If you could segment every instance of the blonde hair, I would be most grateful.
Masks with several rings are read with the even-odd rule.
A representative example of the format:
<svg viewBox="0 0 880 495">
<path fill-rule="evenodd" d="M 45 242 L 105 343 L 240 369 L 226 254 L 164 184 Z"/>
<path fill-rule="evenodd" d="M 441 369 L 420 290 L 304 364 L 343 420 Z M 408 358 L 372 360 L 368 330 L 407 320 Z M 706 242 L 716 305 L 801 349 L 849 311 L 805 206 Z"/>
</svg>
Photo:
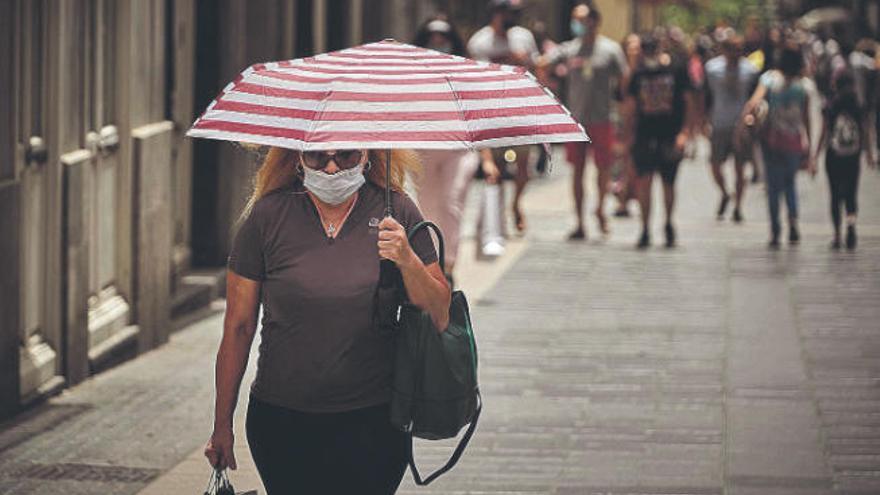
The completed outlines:
<svg viewBox="0 0 880 495">
<path fill-rule="evenodd" d="M 264 159 L 253 180 L 253 190 L 242 212 L 239 221 L 247 218 L 256 202 L 263 197 L 276 190 L 302 181 L 302 173 L 299 168 L 301 153 L 297 150 L 275 147 L 270 147 Z M 412 150 L 391 150 L 391 188 L 396 191 L 403 192 L 407 173 L 417 174 L 421 171 L 419 155 Z M 384 189 L 386 182 L 386 168 L 385 164 L 386 150 L 368 150 L 369 169 L 365 173 L 367 180 Z"/>
</svg>

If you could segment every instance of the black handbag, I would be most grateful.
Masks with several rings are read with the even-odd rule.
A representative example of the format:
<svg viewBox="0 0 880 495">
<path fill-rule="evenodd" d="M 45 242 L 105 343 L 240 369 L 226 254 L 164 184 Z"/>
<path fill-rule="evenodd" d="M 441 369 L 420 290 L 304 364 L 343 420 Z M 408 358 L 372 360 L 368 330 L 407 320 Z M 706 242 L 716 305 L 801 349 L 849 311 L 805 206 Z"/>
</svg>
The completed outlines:
<svg viewBox="0 0 880 495">
<path fill-rule="evenodd" d="M 428 314 L 407 300 L 405 290 L 400 282 L 398 303 L 394 325 L 394 370 L 390 413 L 392 425 L 410 435 L 408 462 L 417 485 L 427 485 L 453 467 L 458 461 L 476 429 L 482 405 L 477 379 L 477 350 L 466 297 L 461 291 L 454 291 L 451 298 L 449 328 L 440 333 Z M 465 425 L 469 425 L 452 455 L 445 465 L 423 479 L 415 464 L 412 447 L 413 437 L 431 440 L 454 438 Z M 442 234 L 437 226 L 429 222 L 421 222 L 410 229 L 407 237 L 411 240 L 420 229 L 427 228 L 434 231 L 439 241 L 440 265 L 445 271 L 444 248 Z"/>
</svg>

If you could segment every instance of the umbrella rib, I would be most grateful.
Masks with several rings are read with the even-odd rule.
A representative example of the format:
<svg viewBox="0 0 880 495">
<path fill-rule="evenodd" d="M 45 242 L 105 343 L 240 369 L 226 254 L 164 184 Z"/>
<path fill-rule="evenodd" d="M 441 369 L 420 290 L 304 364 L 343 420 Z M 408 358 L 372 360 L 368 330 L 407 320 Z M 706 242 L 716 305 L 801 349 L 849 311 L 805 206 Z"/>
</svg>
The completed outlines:
<svg viewBox="0 0 880 495">
<path fill-rule="evenodd" d="M 457 92 L 451 82 L 449 74 L 444 74 L 444 79 L 452 92 L 454 101 L 458 110 L 467 138 L 466 143 L 469 149 L 475 150 L 473 138 L 471 131 L 459 98 Z"/>
<path fill-rule="evenodd" d="M 330 81 L 329 87 L 326 93 L 320 103 L 320 110 L 316 111 L 315 116 L 309 128 L 308 134 L 304 137 L 308 140 L 307 143 L 311 143 L 315 127 L 321 120 L 325 111 L 330 98 L 334 91 L 334 87 L 338 79 L 335 75 Z"/>
</svg>

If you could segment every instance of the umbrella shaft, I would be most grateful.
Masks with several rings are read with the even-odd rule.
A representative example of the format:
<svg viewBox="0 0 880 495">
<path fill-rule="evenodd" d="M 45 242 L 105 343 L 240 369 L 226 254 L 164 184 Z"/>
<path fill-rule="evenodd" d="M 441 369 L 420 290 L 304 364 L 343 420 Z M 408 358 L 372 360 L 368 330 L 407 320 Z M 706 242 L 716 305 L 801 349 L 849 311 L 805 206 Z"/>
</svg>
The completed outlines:
<svg viewBox="0 0 880 495">
<path fill-rule="evenodd" d="M 385 163 L 385 175 L 386 173 L 385 182 L 385 217 L 389 217 L 393 216 L 393 208 L 391 202 L 391 149 L 386 150 Z"/>
</svg>

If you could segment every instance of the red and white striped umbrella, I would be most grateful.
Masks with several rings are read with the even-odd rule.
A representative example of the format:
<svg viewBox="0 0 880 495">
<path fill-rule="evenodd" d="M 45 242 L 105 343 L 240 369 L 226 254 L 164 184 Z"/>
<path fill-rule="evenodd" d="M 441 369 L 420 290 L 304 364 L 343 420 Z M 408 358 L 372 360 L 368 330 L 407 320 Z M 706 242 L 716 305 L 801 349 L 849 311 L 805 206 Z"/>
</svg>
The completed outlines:
<svg viewBox="0 0 880 495">
<path fill-rule="evenodd" d="M 414 149 L 438 149 L 489 148 L 515 145 L 589 140 L 583 128 L 546 88 L 523 68 L 476 61 L 388 40 L 312 57 L 253 65 L 244 71 L 222 91 L 188 132 L 188 136 L 275 146 L 300 150 L 409 148 Z"/>
</svg>

